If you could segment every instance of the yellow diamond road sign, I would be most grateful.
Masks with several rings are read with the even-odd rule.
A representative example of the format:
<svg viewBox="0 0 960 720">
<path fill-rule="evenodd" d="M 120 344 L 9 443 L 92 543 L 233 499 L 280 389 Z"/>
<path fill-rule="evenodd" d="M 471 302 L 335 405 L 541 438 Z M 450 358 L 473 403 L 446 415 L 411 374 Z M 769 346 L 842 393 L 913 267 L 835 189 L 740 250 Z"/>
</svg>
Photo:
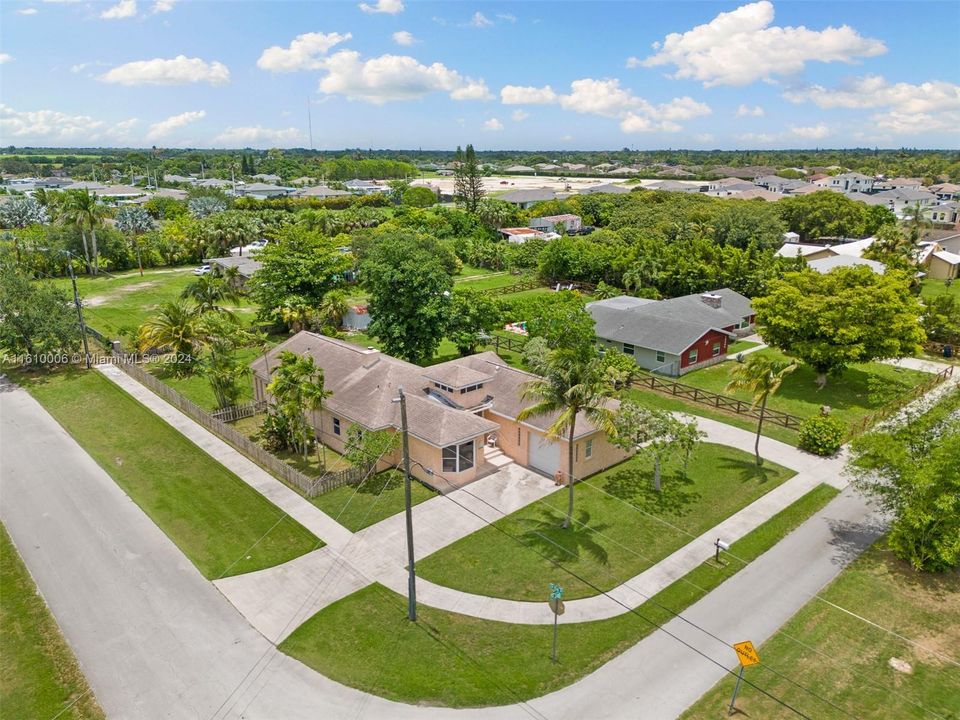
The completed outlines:
<svg viewBox="0 0 960 720">
<path fill-rule="evenodd" d="M 744 641 L 733 645 L 741 665 L 746 667 L 761 663 L 757 651 L 751 641 Z"/>
</svg>

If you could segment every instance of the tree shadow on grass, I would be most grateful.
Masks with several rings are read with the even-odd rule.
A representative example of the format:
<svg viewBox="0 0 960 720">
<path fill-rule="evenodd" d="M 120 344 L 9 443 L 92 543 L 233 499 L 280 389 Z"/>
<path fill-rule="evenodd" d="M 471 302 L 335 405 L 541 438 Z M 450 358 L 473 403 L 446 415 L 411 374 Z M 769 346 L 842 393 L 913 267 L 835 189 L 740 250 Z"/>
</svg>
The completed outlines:
<svg viewBox="0 0 960 720">
<path fill-rule="evenodd" d="M 657 492 L 653 487 L 653 471 L 632 465 L 624 468 L 609 477 L 603 489 L 615 497 L 625 501 L 643 511 L 656 515 L 668 515 L 681 518 L 690 512 L 690 507 L 701 499 L 701 494 L 693 489 L 694 481 L 680 472 L 666 473 L 662 474 L 661 491 Z"/>
<path fill-rule="evenodd" d="M 778 475 L 778 471 L 766 464 L 758 467 L 754 458 L 746 459 L 726 458 L 718 459 L 717 468 L 726 472 L 732 478 L 742 483 L 753 482 L 762 485 L 773 479 Z"/>
<path fill-rule="evenodd" d="M 565 513 L 548 508 L 541 508 L 539 519 L 527 518 L 519 521 L 525 529 L 522 535 L 523 541 L 545 557 L 556 563 L 569 563 L 585 557 L 602 565 L 608 565 L 608 552 L 594 537 L 609 528 L 609 524 L 591 524 L 590 512 L 582 511 L 575 515 L 571 528 L 562 528 Z"/>
</svg>

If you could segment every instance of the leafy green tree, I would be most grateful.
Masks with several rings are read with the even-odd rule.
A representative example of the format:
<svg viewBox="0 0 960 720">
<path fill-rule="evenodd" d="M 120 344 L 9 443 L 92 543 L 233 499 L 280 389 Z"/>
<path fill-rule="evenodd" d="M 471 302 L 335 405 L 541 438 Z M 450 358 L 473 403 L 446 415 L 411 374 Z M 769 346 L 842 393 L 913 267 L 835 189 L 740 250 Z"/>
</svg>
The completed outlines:
<svg viewBox="0 0 960 720">
<path fill-rule="evenodd" d="M 566 435 L 568 455 L 567 473 L 568 495 L 568 508 L 563 524 L 564 529 L 569 528 L 572 522 L 574 507 L 574 485 L 577 479 L 574 472 L 574 448 L 577 426 L 577 417 L 581 412 L 594 427 L 610 435 L 615 435 L 615 415 L 610 402 L 616 392 L 608 381 L 598 358 L 586 360 L 580 355 L 567 349 L 553 350 L 546 359 L 544 376 L 525 383 L 521 392 L 522 400 L 532 400 L 533 404 L 522 409 L 516 418 L 519 423 L 531 418 L 557 414 L 556 418 L 547 429 L 546 437 L 558 439 Z"/>
<path fill-rule="evenodd" d="M 532 337 L 544 337 L 550 349 L 567 349 L 582 358 L 588 358 L 596 354 L 596 339 L 593 319 L 585 309 L 581 298 L 578 293 L 561 293 L 554 295 L 540 296 L 544 299 L 528 306 L 532 311 L 526 318 L 528 334 Z"/>
<path fill-rule="evenodd" d="M 796 361 L 779 361 L 754 352 L 746 358 L 745 362 L 737 363 L 730 375 L 731 379 L 725 388 L 727 392 L 745 390 L 752 395 L 752 409 L 759 405 L 760 411 L 758 419 L 755 446 L 756 464 L 761 467 L 763 460 L 759 451 L 759 446 L 768 399 L 779 390 L 785 378 L 797 368 Z"/>
<path fill-rule="evenodd" d="M 482 292 L 461 285 L 454 288 L 452 295 L 446 326 L 447 337 L 454 343 L 462 356 L 473 354 L 480 343 L 482 334 L 491 332 L 500 325 L 502 316 L 501 309 L 497 300 Z"/>
<path fill-rule="evenodd" d="M 497 230 L 505 226 L 512 226 L 514 222 L 519 223 L 521 212 L 513 205 L 504 201 L 488 197 L 483 197 L 478 202 L 476 212 L 483 223 L 490 228 Z"/>
<path fill-rule="evenodd" d="M 441 259 L 431 249 L 431 244 L 412 234 L 397 233 L 382 236 L 377 244 L 372 247 L 361 264 L 361 277 L 370 294 L 369 310 L 371 318 L 369 333 L 380 340 L 386 352 L 414 363 L 423 364 L 433 357 L 445 333 L 453 282 Z"/>
<path fill-rule="evenodd" d="M 316 314 L 322 326 L 325 327 L 340 328 L 344 318 L 350 310 L 346 291 L 337 289 L 328 291 L 321 301 Z"/>
<path fill-rule="evenodd" d="M 712 222 L 714 240 L 722 244 L 744 249 L 752 245 L 759 248 L 778 249 L 782 244 L 785 227 L 776 204 L 761 200 L 744 201 L 740 200 L 731 200 L 726 202 L 723 210 L 719 212 Z M 698 233 L 695 225 L 692 232 L 708 238 L 710 234 Z"/>
<path fill-rule="evenodd" d="M 703 435 L 694 422 L 684 423 L 667 411 L 643 406 L 629 399 L 622 402 L 614 418 L 614 431 L 611 436 L 613 443 L 626 450 L 643 453 L 652 458 L 654 463 L 653 488 L 659 493 L 662 489 L 662 462 L 665 457 L 679 453 L 684 453 L 684 472 L 690 456 Z"/>
<path fill-rule="evenodd" d="M 610 382 L 617 390 L 629 385 L 640 373 L 640 368 L 633 357 L 627 355 L 615 347 L 608 347 L 603 354 L 601 364 Z"/>
<path fill-rule="evenodd" d="M 37 364 L 46 356 L 78 351 L 81 340 L 78 319 L 70 297 L 52 283 L 44 281 L 34 281 L 7 261 L 0 264 L 0 348 L 14 354 L 25 354 L 29 356 L 31 364 Z"/>
<path fill-rule="evenodd" d="M 379 460 L 398 449 L 402 438 L 402 434 L 386 430 L 372 431 L 363 429 L 359 424 L 352 424 L 347 430 L 346 435 L 344 456 L 354 467 L 369 470 L 375 467 Z"/>
<path fill-rule="evenodd" d="M 342 252 L 337 241 L 317 231 L 309 231 L 297 225 L 282 229 L 276 241 L 269 244 L 256 256 L 262 265 L 250 282 L 250 296 L 259 307 L 258 316 L 261 320 L 279 320 L 283 308 L 290 302 L 300 303 L 309 308 L 315 308 L 319 306 L 327 292 L 341 285 L 345 273 L 353 267 L 353 258 L 351 254 Z"/>
<path fill-rule="evenodd" d="M 465 152 L 458 147 L 456 153 L 454 175 L 455 197 L 457 204 L 471 214 L 476 213 L 480 202 L 484 195 L 482 170 L 478 161 L 472 144 L 467 144 Z"/>
<path fill-rule="evenodd" d="M 848 467 L 856 487 L 867 494 L 893 517 L 887 542 L 897 556 L 909 562 L 917 570 L 946 571 L 960 566 L 960 421 L 956 412 L 960 403 L 960 393 L 955 391 L 926 414 L 910 416 L 904 425 L 876 431 L 856 438 L 851 445 L 851 457 Z"/>
<path fill-rule="evenodd" d="M 438 200 L 437 195 L 434 191 L 427 187 L 421 186 L 407 187 L 402 194 L 402 204 L 408 206 L 419 208 L 427 208 L 437 204 Z"/>
<path fill-rule="evenodd" d="M 878 275 L 865 265 L 835 269 L 825 275 L 811 270 L 787 274 L 783 279 L 771 282 L 769 295 L 752 300 L 760 331 L 766 342 L 812 366 L 818 374 L 817 383 L 821 388 L 826 384 L 828 374 L 840 374 L 850 363 L 862 363 L 877 359 L 909 356 L 918 351 L 925 338 L 920 322 L 922 307 L 918 299 L 910 293 L 909 277 L 893 271 Z"/>
<path fill-rule="evenodd" d="M 922 320 L 923 327 L 929 340 L 942 343 L 960 343 L 960 298 L 952 294 L 944 293 L 924 299 L 924 306 Z"/>
<path fill-rule="evenodd" d="M 789 230 L 799 233 L 802 240 L 811 240 L 823 237 L 863 237 L 867 235 L 869 218 L 867 211 L 867 206 L 840 193 L 825 190 L 806 195 L 787 197 L 777 202 L 776 206 Z"/>
</svg>

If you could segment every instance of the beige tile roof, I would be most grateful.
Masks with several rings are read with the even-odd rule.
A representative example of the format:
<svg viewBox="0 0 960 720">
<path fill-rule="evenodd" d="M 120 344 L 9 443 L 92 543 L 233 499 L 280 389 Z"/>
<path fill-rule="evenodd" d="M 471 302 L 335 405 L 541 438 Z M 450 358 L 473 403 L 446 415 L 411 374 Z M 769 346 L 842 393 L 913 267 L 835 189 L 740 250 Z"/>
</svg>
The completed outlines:
<svg viewBox="0 0 960 720">
<path fill-rule="evenodd" d="M 458 361 L 448 362 L 424 368 L 422 372 L 423 376 L 430 380 L 436 381 L 457 389 L 489 381 L 493 377 L 488 373 L 472 368 Z"/>
</svg>

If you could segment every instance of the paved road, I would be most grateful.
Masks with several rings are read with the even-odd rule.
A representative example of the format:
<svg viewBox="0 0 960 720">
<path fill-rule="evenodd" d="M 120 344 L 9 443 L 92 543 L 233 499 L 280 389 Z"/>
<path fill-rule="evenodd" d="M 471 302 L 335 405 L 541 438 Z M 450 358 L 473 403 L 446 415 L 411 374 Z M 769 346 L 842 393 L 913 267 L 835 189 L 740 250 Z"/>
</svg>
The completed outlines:
<svg viewBox="0 0 960 720">
<path fill-rule="evenodd" d="M 303 720 L 353 718 L 528 718 L 672 718 L 714 683 L 722 671 L 659 631 L 580 682 L 526 705 L 461 712 L 396 704 L 336 684 L 282 654 L 252 628 L 109 477 L 23 390 L 7 388 L 0 392 L 0 464 L 1 474 L 0 515 L 76 654 L 109 718 L 226 718 Z M 847 491 L 792 535 L 684 614 L 728 641 L 749 638 L 761 643 L 880 531 L 863 525 L 874 517 L 863 501 Z M 687 638 L 723 663 L 735 664 L 730 650 L 677 620 L 666 628 Z"/>
</svg>

